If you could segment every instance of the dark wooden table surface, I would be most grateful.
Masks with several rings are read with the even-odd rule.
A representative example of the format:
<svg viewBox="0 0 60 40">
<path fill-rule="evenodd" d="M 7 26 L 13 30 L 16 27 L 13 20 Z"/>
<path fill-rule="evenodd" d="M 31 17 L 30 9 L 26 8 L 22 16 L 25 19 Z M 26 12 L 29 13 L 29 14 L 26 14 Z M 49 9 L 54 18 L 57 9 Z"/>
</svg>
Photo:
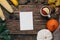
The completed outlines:
<svg viewBox="0 0 60 40">
<path fill-rule="evenodd" d="M 10 30 L 10 34 L 12 38 L 12 40 L 29 40 L 27 39 L 32 40 L 37 40 L 36 37 L 38 31 L 42 29 L 48 29 L 46 27 L 46 23 L 49 19 L 41 16 L 39 10 L 40 12 L 40 8 L 43 6 L 45 6 L 45 5 L 40 3 L 40 1 L 36 1 L 38 2 L 36 3 L 31 0 L 28 4 L 25 5 L 25 2 L 27 1 L 22 1 L 21 3 L 21 0 L 17 0 L 19 1 L 19 5 L 16 9 L 16 7 L 12 5 L 12 3 L 8 0 L 8 1 L 14 10 L 14 13 L 12 14 L 10 14 L 1 6 L 3 10 L 4 14 L 6 18 L 6 23 L 8 24 L 6 24 L 8 29 Z M 20 12 L 22 11 L 27 11 L 25 12 L 32 11 L 33 13 L 33 20 L 34 30 L 30 31 L 32 30 L 26 31 L 21 31 L 20 28 L 19 13 Z M 59 36 L 60 38 L 59 32 L 60 34 L 59 29 L 60 31 L 59 27 L 53 34 L 54 36 L 54 40 L 60 40 L 60 39 Z M 56 18 L 59 22 L 59 15 L 50 14 L 53 16 L 51 17 L 56 17 Z M 23 5 L 22 6 L 22 4 L 23 4 Z M 47 4 L 47 6 L 48 6 L 48 5 Z M 58 12 L 57 11 L 57 13 L 58 13 Z M 58 34 L 58 35 L 57 36 L 57 34 Z"/>
</svg>

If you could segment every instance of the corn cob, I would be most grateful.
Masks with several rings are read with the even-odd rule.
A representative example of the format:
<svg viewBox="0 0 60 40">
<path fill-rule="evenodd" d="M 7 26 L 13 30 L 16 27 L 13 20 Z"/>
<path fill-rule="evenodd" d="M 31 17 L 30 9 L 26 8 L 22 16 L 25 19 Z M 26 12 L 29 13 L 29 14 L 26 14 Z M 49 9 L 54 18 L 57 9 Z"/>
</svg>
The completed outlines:
<svg viewBox="0 0 60 40">
<path fill-rule="evenodd" d="M 5 20 L 5 17 L 2 11 L 1 6 L 0 9 L 0 18 L 3 20 Z"/>
<path fill-rule="evenodd" d="M 0 4 L 9 12 L 12 13 L 13 11 L 12 7 L 11 7 L 7 1 L 8 0 L 0 0 Z"/>
<path fill-rule="evenodd" d="M 18 1 L 16 0 L 9 0 L 16 6 L 18 6 Z"/>
</svg>

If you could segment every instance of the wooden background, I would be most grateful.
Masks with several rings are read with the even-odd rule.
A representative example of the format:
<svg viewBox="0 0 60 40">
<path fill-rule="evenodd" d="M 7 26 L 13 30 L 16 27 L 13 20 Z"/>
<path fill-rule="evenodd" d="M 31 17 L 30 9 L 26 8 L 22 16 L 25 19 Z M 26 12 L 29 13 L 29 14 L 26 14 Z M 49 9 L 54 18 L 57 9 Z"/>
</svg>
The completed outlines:
<svg viewBox="0 0 60 40">
<path fill-rule="evenodd" d="M 14 10 L 14 13 L 12 14 L 10 14 L 1 6 L 3 10 L 4 14 L 6 18 L 6 20 L 7 26 L 6 24 L 7 27 L 10 31 L 10 33 L 12 40 L 38 40 L 36 39 L 37 35 L 37 32 L 42 29 L 45 29 L 46 28 L 46 24 L 47 20 L 49 20 L 46 16 L 46 18 L 41 16 L 39 11 L 42 6 L 45 6 L 45 5 L 47 2 L 48 1 L 46 0 L 47 1 L 41 0 L 30 0 L 30 2 L 27 2 L 27 0 L 18 0 L 19 4 L 19 6 L 17 8 L 13 5 L 12 4 L 9 0 L 8 1 Z M 32 30 L 26 31 L 20 31 L 20 27 L 19 23 L 20 25 L 19 21 L 20 23 L 19 18 L 19 12 L 21 11 L 27 11 L 25 12 L 32 11 L 33 13 L 33 20 L 34 30 L 30 31 Z M 52 17 L 57 19 L 58 20 L 59 19 L 59 15 L 55 15 L 55 13 L 54 13 L 50 15 L 52 16 Z M 46 2 L 46 3 L 42 4 L 44 3 L 42 2 Z M 57 13 L 60 11 L 56 12 Z M 48 6 L 47 4 L 46 7 L 47 6 Z M 50 8 L 50 7 L 49 6 L 49 8 Z"/>
</svg>

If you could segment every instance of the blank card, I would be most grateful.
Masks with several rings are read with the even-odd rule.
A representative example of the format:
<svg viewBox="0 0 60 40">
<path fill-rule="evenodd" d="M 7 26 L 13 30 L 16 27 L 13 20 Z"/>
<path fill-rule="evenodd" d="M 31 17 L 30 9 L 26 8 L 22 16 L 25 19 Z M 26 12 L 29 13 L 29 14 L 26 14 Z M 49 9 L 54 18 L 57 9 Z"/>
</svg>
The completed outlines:
<svg viewBox="0 0 60 40">
<path fill-rule="evenodd" d="M 20 30 L 33 30 L 33 12 L 20 12 Z"/>
</svg>

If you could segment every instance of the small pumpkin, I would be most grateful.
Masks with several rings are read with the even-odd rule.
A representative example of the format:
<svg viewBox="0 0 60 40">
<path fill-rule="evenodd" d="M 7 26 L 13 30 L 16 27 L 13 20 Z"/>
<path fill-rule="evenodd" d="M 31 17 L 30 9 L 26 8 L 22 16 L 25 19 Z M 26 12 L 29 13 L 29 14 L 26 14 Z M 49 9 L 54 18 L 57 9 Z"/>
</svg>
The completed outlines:
<svg viewBox="0 0 60 40">
<path fill-rule="evenodd" d="M 51 32 L 47 29 L 43 29 L 39 31 L 38 30 L 37 36 L 37 40 L 52 40 L 53 36 Z"/>
<path fill-rule="evenodd" d="M 47 28 L 51 31 L 53 32 L 54 31 L 58 28 L 58 24 L 59 24 L 57 20 L 55 19 L 50 19 L 47 23 Z"/>
</svg>

